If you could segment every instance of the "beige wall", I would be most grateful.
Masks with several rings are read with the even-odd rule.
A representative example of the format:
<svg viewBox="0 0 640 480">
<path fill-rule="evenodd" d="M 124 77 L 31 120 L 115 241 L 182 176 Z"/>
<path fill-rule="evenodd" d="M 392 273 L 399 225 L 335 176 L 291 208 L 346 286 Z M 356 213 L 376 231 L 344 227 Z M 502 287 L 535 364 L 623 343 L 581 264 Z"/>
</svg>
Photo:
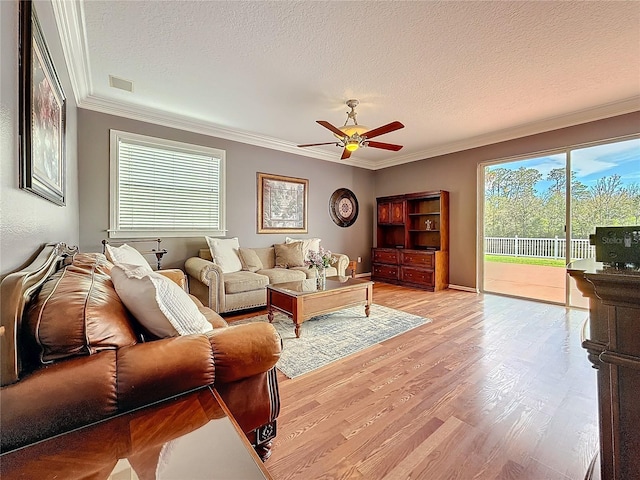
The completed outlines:
<svg viewBox="0 0 640 480">
<path fill-rule="evenodd" d="M 264 246 L 283 241 L 284 235 L 257 235 L 256 230 L 256 171 L 309 178 L 309 236 L 321 237 L 325 247 L 348 254 L 351 258 L 364 257 L 359 271 L 370 271 L 370 254 L 375 226 L 375 197 L 417 191 L 444 189 L 451 192 L 451 284 L 476 287 L 476 190 L 477 166 L 480 162 L 606 139 L 640 132 L 640 112 L 390 168 L 376 172 L 276 151 L 76 108 L 50 1 L 36 1 L 36 8 L 50 51 L 67 98 L 67 129 L 66 142 L 67 164 L 67 206 L 60 207 L 18 188 L 18 71 L 17 54 L 18 20 L 17 2 L 0 1 L 0 50 L 2 61 L 0 87 L 0 277 L 25 264 L 44 243 L 63 240 L 86 251 L 97 251 L 108 227 L 109 128 L 221 148 L 227 151 L 228 236 L 239 236 L 243 246 Z M 360 204 L 360 216 L 354 225 L 345 229 L 335 226 L 328 216 L 328 200 L 334 189 L 347 187 L 355 192 Z M 179 266 L 205 244 L 202 238 L 164 239 L 163 244 L 169 251 L 165 266 Z"/>
<path fill-rule="evenodd" d="M 0 78 L 0 277 L 20 268 L 46 243 L 64 241 L 71 245 L 77 245 L 79 240 L 76 138 L 76 106 L 64 58 L 50 1 L 34 2 L 42 30 L 67 99 L 66 154 L 66 206 L 60 207 L 18 187 L 19 158 L 18 149 L 18 5 L 18 1 L 0 1 L 0 53 L 2 60 Z"/>
<path fill-rule="evenodd" d="M 109 130 L 114 129 L 226 150 L 226 188 L 228 237 L 239 236 L 240 246 L 253 247 L 267 246 L 284 241 L 285 234 L 256 234 L 256 174 L 262 172 L 309 179 L 308 235 L 290 235 L 296 237 L 318 237 L 322 239 L 322 245 L 332 251 L 347 254 L 351 258 L 364 257 L 359 271 L 370 271 L 369 261 L 372 238 L 374 202 L 373 181 L 374 172 L 363 169 L 281 152 L 115 116 L 79 109 L 78 149 L 81 160 L 79 167 L 80 225 L 80 246 L 82 251 L 99 251 L 102 239 L 106 238 L 109 225 Z M 356 222 L 351 227 L 341 228 L 333 223 L 329 215 L 329 199 L 337 188 L 350 188 L 359 200 L 360 213 Z M 183 267 L 186 258 L 197 254 L 198 249 L 207 247 L 204 237 L 194 238 L 163 238 L 162 245 L 169 251 L 162 267 Z"/>
<path fill-rule="evenodd" d="M 496 144 L 441 156 L 377 171 L 375 178 L 375 197 L 431 190 L 449 190 L 450 197 L 450 284 L 476 288 L 477 196 L 477 176 L 478 166 L 481 162 L 527 154 L 613 138 L 640 132 L 640 111 L 629 114 Z"/>
</svg>

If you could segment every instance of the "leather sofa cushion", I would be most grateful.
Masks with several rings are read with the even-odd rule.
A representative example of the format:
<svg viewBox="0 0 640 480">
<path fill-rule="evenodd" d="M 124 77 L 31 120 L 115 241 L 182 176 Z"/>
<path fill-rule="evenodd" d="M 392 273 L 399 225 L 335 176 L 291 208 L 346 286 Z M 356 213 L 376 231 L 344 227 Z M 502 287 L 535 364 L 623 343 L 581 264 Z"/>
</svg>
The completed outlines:
<svg viewBox="0 0 640 480">
<path fill-rule="evenodd" d="M 112 265 L 103 254 L 77 254 L 71 263 L 52 275 L 43 285 L 28 307 L 26 319 L 27 330 L 40 349 L 39 355 L 40 361 L 44 363 L 78 355 L 88 355 L 101 351 L 136 344 L 137 340 L 127 311 L 117 294 L 109 276 L 109 272 Z"/>
<path fill-rule="evenodd" d="M 267 276 L 269 280 L 268 284 L 273 284 L 289 282 L 294 281 L 303 280 L 307 278 L 305 272 L 295 269 L 274 268 L 272 269 L 265 269 L 258 271 L 259 274 Z"/>
<path fill-rule="evenodd" d="M 228 323 L 217 313 L 213 310 L 207 307 L 205 307 L 199 299 L 193 295 L 189 294 L 189 296 L 196 305 L 199 311 L 203 314 L 207 321 L 213 325 L 214 329 L 217 328 L 227 327 Z"/>
<path fill-rule="evenodd" d="M 121 411 L 143 406 L 207 385 L 212 385 L 217 378 L 212 347 L 206 335 L 187 335 L 158 340 L 120 349 L 117 353 L 117 390 L 118 406 Z"/>
<path fill-rule="evenodd" d="M 98 355 L 73 358 L 38 370 L 14 384 L 2 388 L 0 399 L 1 422 L 0 435 L 2 452 L 38 441 L 91 423 L 111 416 L 118 412 L 118 400 L 116 396 L 116 351 L 108 351 Z"/>
<path fill-rule="evenodd" d="M 255 290 L 264 289 L 269 283 L 269 278 L 263 275 L 246 271 L 242 271 L 231 273 L 224 275 L 225 290 L 226 294 L 240 293 Z"/>
<path fill-rule="evenodd" d="M 211 323 L 214 329 L 219 328 L 223 328 L 228 326 L 228 324 L 221 316 L 211 309 L 203 306 L 199 306 L 198 308 L 200 312 L 204 315 L 208 322 Z"/>
</svg>

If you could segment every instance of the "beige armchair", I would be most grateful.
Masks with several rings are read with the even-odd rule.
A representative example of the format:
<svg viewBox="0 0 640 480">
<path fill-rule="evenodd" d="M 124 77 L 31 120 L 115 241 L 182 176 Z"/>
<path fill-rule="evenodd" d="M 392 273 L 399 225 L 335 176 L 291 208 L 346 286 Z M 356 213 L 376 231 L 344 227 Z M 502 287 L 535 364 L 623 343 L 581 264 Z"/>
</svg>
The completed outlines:
<svg viewBox="0 0 640 480">
<path fill-rule="evenodd" d="M 254 248 L 264 267 L 256 272 L 242 271 L 230 273 L 224 273 L 220 267 L 212 262 L 212 258 L 209 249 L 200 249 L 198 257 L 189 258 L 185 264 L 185 270 L 188 276 L 190 293 L 195 296 L 203 303 L 218 313 L 222 313 L 266 306 L 266 285 L 315 277 L 316 271 L 307 267 L 275 268 L 275 254 L 274 247 Z M 346 255 L 334 253 L 335 262 L 327 271 L 327 276 L 344 276 L 350 260 Z"/>
</svg>

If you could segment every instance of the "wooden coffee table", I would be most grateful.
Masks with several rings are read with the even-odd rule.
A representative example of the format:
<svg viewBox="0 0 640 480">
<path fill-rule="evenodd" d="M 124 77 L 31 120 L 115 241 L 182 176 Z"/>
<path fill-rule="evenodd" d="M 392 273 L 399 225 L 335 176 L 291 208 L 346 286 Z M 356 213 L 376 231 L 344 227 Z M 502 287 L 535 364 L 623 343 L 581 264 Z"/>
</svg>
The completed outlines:
<svg viewBox="0 0 640 480">
<path fill-rule="evenodd" d="M 305 280 L 275 284 L 267 286 L 267 306 L 269 322 L 273 321 L 275 311 L 280 311 L 291 317 L 295 325 L 296 338 L 300 337 L 300 327 L 303 322 L 313 317 L 327 313 L 358 305 L 365 305 L 364 312 L 368 318 L 373 294 L 373 281 L 349 277 L 335 276 L 326 278 L 326 287 L 318 289 L 315 278 Z"/>
</svg>

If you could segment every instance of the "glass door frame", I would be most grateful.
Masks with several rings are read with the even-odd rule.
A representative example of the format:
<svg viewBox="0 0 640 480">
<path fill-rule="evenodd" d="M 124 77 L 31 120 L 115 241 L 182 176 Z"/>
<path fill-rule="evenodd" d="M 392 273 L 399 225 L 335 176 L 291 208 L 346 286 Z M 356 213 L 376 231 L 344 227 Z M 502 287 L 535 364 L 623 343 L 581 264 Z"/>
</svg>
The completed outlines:
<svg viewBox="0 0 640 480">
<path fill-rule="evenodd" d="M 571 173 L 572 161 L 572 151 L 635 139 L 640 139 L 640 134 L 628 135 L 552 149 L 539 151 L 520 155 L 479 162 L 477 166 L 477 234 L 476 259 L 476 290 L 481 293 L 495 293 L 484 291 L 484 242 L 485 190 L 485 174 L 486 168 L 496 165 L 538 158 L 550 155 L 565 154 L 565 245 L 570 245 L 572 229 L 572 193 L 571 189 L 572 179 Z M 580 308 L 571 305 L 570 277 L 567 275 L 565 279 L 565 301 L 564 306 L 572 308 Z M 571 248 L 565 248 L 565 265 L 571 261 Z M 562 304 L 532 298 L 531 300 L 547 303 Z"/>
</svg>

